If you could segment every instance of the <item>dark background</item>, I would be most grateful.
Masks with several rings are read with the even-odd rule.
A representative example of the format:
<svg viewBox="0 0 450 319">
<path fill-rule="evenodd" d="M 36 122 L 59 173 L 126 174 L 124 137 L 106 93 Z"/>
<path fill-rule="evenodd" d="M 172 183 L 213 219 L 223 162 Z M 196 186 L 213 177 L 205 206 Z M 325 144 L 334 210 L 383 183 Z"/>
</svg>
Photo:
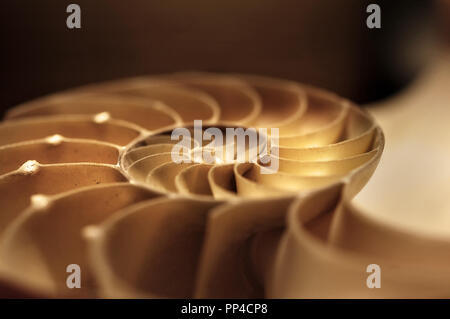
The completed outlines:
<svg viewBox="0 0 450 319">
<path fill-rule="evenodd" d="M 404 87 L 426 62 L 436 37 L 435 31 L 443 20 L 440 14 L 445 1 L 405 0 L 388 1 L 336 0 L 150 0 L 125 1 L 121 0 L 20 0 L 8 1 L 2 0 L 0 13 L 1 29 L 1 84 L 0 115 L 9 107 L 45 94 L 88 83 L 130 76 L 186 70 L 198 70 L 228 72 L 248 72 L 292 79 L 324 87 L 361 103 L 384 98 Z M 372 2 L 381 5 L 382 29 L 367 29 L 366 24 L 366 6 Z M 66 26 L 66 8 L 71 2 L 81 6 L 81 29 L 70 30 Z"/>
</svg>

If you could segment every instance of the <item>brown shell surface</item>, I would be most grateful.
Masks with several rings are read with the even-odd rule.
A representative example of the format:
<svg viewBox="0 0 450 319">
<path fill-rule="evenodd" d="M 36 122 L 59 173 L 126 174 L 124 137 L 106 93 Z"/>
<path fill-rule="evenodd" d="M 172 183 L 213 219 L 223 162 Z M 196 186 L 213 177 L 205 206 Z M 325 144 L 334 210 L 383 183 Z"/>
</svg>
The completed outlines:
<svg viewBox="0 0 450 319">
<path fill-rule="evenodd" d="M 395 254 L 384 254 L 382 247 L 395 239 L 398 231 L 368 218 L 364 212 L 352 206 L 351 200 L 364 186 L 376 168 L 384 146 L 383 134 L 371 116 L 349 101 L 320 89 L 284 80 L 240 74 L 177 73 L 165 75 L 127 79 L 82 87 L 29 102 L 12 109 L 0 126 L 0 295 L 5 296 L 124 298 L 204 298 L 403 297 L 440 296 L 445 290 L 438 282 L 449 273 L 424 261 L 405 269 L 397 266 L 413 258 L 409 251 L 399 251 Z M 174 144 L 169 134 L 173 128 L 191 127 L 194 120 L 202 120 L 205 125 L 227 127 L 279 128 L 279 144 L 276 151 L 280 169 L 272 174 L 261 174 L 259 163 L 174 163 L 169 155 Z M 383 262 L 383 289 L 368 289 L 366 285 L 366 268 L 374 256 Z M 69 274 L 65 269 L 72 264 L 78 264 L 82 271 L 81 289 L 69 289 L 65 283 Z M 427 245 L 439 245 L 435 242 L 422 241 L 416 248 L 427 255 Z M 400 240 L 421 241 L 404 233 Z"/>
</svg>

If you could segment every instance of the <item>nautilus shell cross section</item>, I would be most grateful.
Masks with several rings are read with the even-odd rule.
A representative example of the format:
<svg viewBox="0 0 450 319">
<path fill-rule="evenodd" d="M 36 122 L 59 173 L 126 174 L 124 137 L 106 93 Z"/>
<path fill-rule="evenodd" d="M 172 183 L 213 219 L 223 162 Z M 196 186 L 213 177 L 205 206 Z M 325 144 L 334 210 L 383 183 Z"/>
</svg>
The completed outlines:
<svg viewBox="0 0 450 319">
<path fill-rule="evenodd" d="M 365 281 L 369 256 L 345 250 L 335 238 L 352 237 L 352 227 L 338 227 L 349 218 L 360 213 L 351 205 L 351 200 L 364 186 L 376 168 L 384 146 L 383 134 L 371 116 L 352 102 L 321 89 L 285 80 L 242 74 L 176 73 L 127 79 L 91 85 L 40 98 L 11 109 L 0 126 L 0 293 L 5 296 L 115 298 L 257 298 L 345 297 L 388 297 L 393 294 L 407 295 L 410 283 L 392 267 L 383 278 L 388 290 L 368 290 Z M 184 128 L 191 132 L 196 121 L 202 121 L 203 130 L 213 127 L 224 133 L 227 128 L 266 129 L 267 135 L 258 133 L 258 138 L 272 139 L 271 129 L 277 129 L 277 143 L 270 145 L 265 156 L 279 165 L 267 175 L 261 172 L 268 165 L 247 156 L 251 148 L 243 149 L 245 161 L 238 161 L 214 149 L 210 163 L 201 159 L 176 163 L 171 156 L 176 141 L 170 135 L 176 128 Z M 69 289 L 67 266 L 76 264 L 81 268 L 81 288 Z M 206 151 L 209 144 L 191 140 L 187 152 Z"/>
</svg>

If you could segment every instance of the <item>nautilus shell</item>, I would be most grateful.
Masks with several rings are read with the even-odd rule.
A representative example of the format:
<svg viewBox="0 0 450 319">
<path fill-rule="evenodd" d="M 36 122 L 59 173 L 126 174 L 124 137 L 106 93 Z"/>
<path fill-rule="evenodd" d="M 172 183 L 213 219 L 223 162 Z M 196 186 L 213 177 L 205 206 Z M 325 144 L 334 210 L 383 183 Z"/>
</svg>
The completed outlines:
<svg viewBox="0 0 450 319">
<path fill-rule="evenodd" d="M 426 261 L 428 241 L 401 235 L 370 218 L 350 202 L 363 187 L 377 167 L 384 145 L 383 134 L 371 116 L 350 101 L 320 89 L 284 80 L 239 74 L 178 73 L 157 76 L 135 78 L 91 85 L 38 99 L 12 109 L 0 126 L 0 291 L 4 296 L 150 298 L 220 298 L 387 297 L 436 296 L 447 291 L 439 283 L 442 274 Z M 176 142 L 169 135 L 176 128 L 191 128 L 197 119 L 208 127 L 279 128 L 279 142 L 270 149 L 269 157 L 279 163 L 278 169 L 270 174 L 261 174 L 261 162 L 238 162 L 216 157 L 214 163 L 175 163 L 170 155 Z M 373 263 L 382 264 L 383 274 L 382 289 L 368 289 L 366 267 Z M 81 289 L 67 287 L 67 265 L 78 264 L 81 269 Z M 407 267 L 398 267 L 414 259 L 413 249 L 420 251 L 424 260 Z M 192 141 L 191 150 L 205 148 L 204 144 Z M 441 259 L 449 259 L 443 245 Z M 383 249 L 392 244 L 388 252 Z"/>
</svg>

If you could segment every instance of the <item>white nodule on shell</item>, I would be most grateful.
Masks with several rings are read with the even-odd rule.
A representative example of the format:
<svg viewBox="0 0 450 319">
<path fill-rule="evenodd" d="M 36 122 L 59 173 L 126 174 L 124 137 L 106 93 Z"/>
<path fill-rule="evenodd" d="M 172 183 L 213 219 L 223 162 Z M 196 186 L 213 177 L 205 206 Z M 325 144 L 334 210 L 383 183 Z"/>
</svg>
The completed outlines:
<svg viewBox="0 0 450 319">
<path fill-rule="evenodd" d="M 94 116 L 94 122 L 99 123 L 104 123 L 108 121 L 111 118 L 110 113 L 106 112 L 102 112 L 97 114 Z"/>
<path fill-rule="evenodd" d="M 57 145 L 61 144 L 64 138 L 60 135 L 59 134 L 55 134 L 55 135 L 50 136 L 46 138 L 47 143 L 51 144 L 52 145 Z"/>
<path fill-rule="evenodd" d="M 18 171 L 25 174 L 31 174 L 36 173 L 39 169 L 39 164 L 37 161 L 33 160 L 28 160 L 20 167 Z"/>
<path fill-rule="evenodd" d="M 41 194 L 31 195 L 31 204 L 34 208 L 41 209 L 46 208 L 49 204 L 49 198 L 46 196 Z"/>
<path fill-rule="evenodd" d="M 101 231 L 99 227 L 92 225 L 84 227 L 81 231 L 82 231 L 82 235 L 84 238 L 91 239 L 97 238 L 100 235 Z"/>
</svg>

